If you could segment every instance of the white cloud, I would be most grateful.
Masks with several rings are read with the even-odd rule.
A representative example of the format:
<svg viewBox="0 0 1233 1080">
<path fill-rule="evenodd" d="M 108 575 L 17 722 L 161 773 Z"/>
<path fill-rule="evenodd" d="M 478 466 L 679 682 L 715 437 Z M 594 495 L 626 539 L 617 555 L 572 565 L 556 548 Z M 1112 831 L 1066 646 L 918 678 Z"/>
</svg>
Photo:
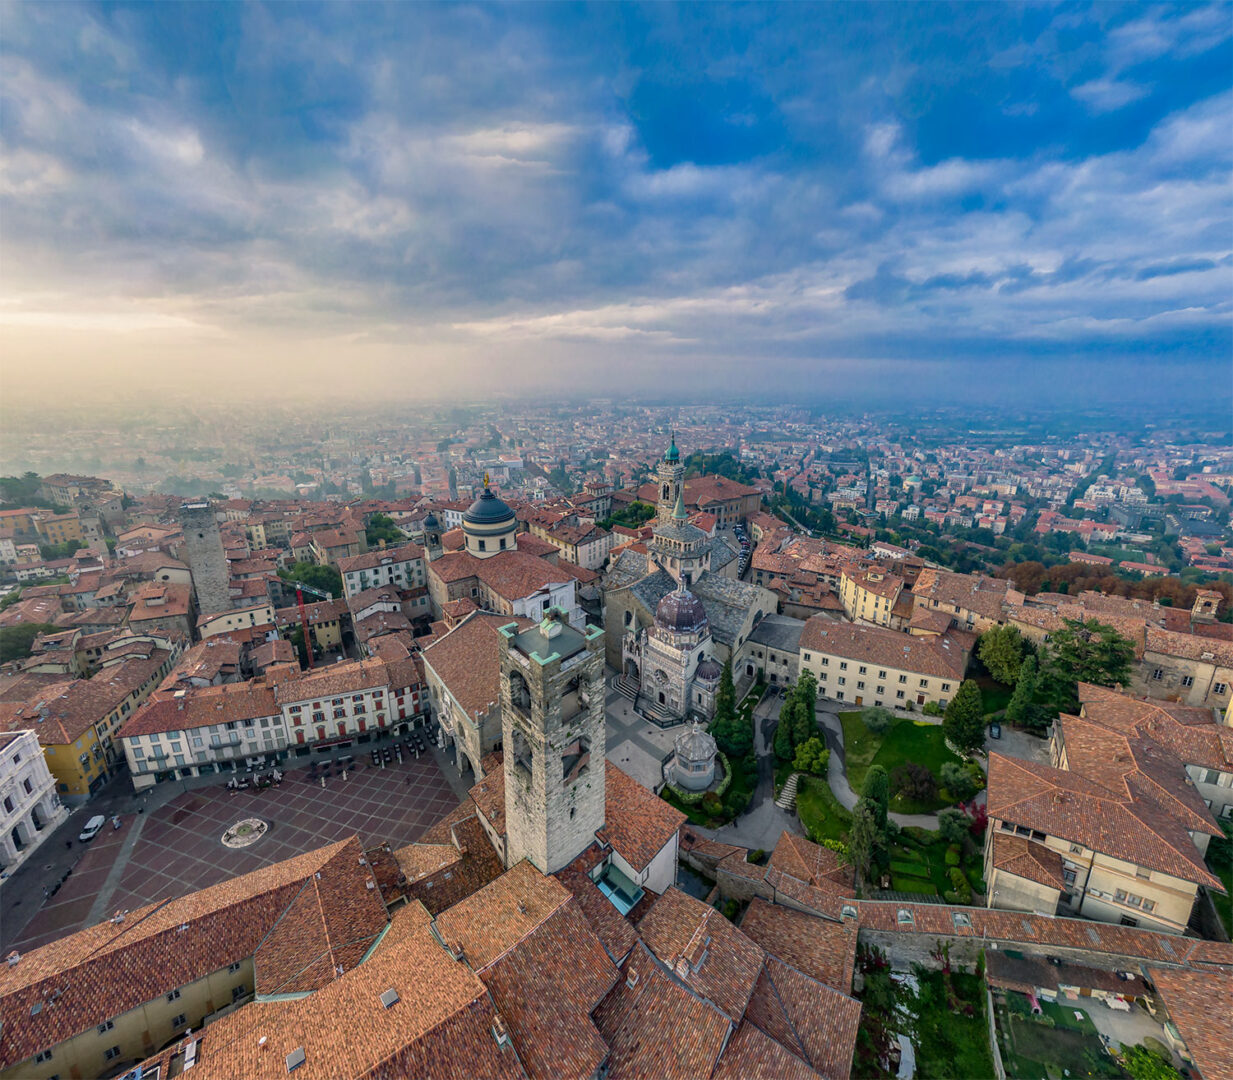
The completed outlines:
<svg viewBox="0 0 1233 1080">
<path fill-rule="evenodd" d="M 1114 111 L 1142 98 L 1148 94 L 1150 88 L 1130 82 L 1107 78 L 1101 78 L 1087 82 L 1071 89 L 1071 94 L 1097 112 L 1105 112 Z"/>
</svg>

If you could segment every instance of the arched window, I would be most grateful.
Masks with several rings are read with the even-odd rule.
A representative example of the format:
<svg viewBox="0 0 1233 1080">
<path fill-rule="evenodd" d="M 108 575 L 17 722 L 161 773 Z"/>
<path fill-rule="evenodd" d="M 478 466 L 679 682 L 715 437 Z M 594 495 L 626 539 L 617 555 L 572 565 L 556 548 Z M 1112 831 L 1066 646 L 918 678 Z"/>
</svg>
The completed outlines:
<svg viewBox="0 0 1233 1080">
<path fill-rule="evenodd" d="M 522 731 L 515 726 L 512 730 L 510 749 L 515 766 L 529 774 L 533 771 L 533 756 L 530 743 Z"/>
<path fill-rule="evenodd" d="M 531 707 L 531 695 L 525 679 L 519 672 L 515 671 L 509 675 L 511 703 L 517 708 L 529 714 Z"/>
<path fill-rule="evenodd" d="M 631 627 L 633 623 L 633 612 L 630 610 L 626 610 L 624 614 L 624 626 L 627 628 Z"/>
</svg>

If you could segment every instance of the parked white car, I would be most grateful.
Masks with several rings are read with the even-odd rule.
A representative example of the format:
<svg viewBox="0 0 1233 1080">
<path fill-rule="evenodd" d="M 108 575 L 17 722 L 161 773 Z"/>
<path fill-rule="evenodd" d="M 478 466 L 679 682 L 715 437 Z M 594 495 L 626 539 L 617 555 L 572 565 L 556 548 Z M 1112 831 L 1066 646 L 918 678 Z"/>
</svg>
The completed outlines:
<svg viewBox="0 0 1233 1080">
<path fill-rule="evenodd" d="M 87 842 L 93 839 L 102 828 L 106 820 L 103 815 L 95 815 L 88 820 L 85 827 L 78 837 L 79 842 Z"/>
</svg>

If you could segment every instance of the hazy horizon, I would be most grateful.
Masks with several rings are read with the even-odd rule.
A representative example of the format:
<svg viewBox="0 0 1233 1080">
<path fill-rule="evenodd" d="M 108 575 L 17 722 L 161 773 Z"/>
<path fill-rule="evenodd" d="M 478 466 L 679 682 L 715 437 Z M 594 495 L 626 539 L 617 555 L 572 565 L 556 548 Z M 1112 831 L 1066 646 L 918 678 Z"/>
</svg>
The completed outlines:
<svg viewBox="0 0 1233 1080">
<path fill-rule="evenodd" d="M 0 48 L 3 250 L 0 266 L 0 421 L 22 408 L 255 396 L 328 404 L 657 395 L 672 400 L 798 399 L 810 404 L 1122 407 L 1233 411 L 1233 137 L 1230 6 L 818 6 L 60 5 L 10 4 Z"/>
</svg>

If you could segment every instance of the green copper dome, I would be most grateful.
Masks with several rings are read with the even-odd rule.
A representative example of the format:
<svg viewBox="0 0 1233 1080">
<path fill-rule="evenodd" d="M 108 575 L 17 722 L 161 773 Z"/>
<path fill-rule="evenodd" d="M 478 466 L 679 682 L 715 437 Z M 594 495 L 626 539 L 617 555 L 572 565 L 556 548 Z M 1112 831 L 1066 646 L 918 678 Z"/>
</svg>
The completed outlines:
<svg viewBox="0 0 1233 1080">
<path fill-rule="evenodd" d="M 675 463 L 679 462 L 680 454 L 675 442 L 675 435 L 673 431 L 671 438 L 671 442 L 669 447 L 665 454 L 664 460 L 671 463 Z"/>
</svg>

